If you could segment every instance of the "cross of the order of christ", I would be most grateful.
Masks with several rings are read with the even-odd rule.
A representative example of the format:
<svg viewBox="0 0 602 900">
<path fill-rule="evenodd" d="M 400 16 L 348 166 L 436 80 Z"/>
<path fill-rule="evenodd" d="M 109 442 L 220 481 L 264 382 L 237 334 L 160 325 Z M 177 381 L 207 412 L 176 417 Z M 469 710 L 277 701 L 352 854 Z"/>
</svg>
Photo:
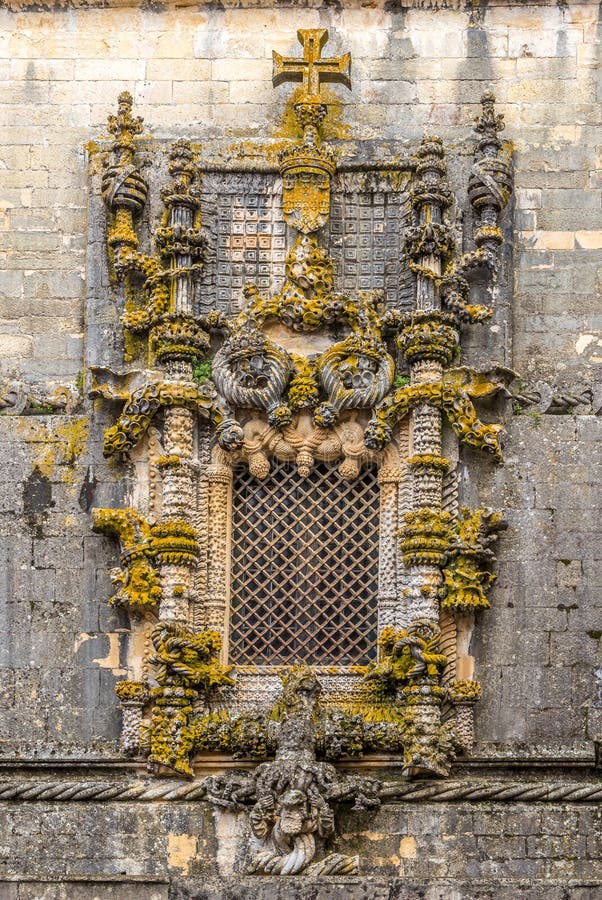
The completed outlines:
<svg viewBox="0 0 602 900">
<path fill-rule="evenodd" d="M 303 47 L 303 59 L 284 57 L 273 50 L 273 85 L 277 86 L 286 82 L 302 82 L 304 95 L 314 101 L 320 98 L 320 87 L 322 83 L 342 83 L 351 90 L 350 70 L 351 66 L 351 57 L 349 53 L 337 58 L 321 58 L 321 52 L 328 39 L 328 29 L 302 29 L 297 32 L 298 39 Z"/>
</svg>

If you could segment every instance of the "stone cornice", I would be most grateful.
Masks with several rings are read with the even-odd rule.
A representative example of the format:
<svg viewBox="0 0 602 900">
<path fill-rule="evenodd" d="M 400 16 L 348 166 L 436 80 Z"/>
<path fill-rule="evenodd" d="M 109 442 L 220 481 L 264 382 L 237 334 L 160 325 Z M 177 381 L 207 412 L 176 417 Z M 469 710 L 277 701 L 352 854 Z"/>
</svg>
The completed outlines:
<svg viewBox="0 0 602 900">
<path fill-rule="evenodd" d="M 164 0 L 155 7 L 146 0 L 0 0 L 0 8 L 5 8 L 11 11 L 54 12 L 70 9 L 144 9 L 160 13 L 172 7 L 179 9 L 190 8 L 202 11 L 204 7 L 215 9 L 213 0 Z M 471 24 L 478 24 L 481 14 L 478 10 L 478 3 L 471 4 L 469 0 L 399 0 L 395 2 L 380 0 L 374 6 L 375 11 L 383 7 L 391 14 L 416 9 L 426 12 L 445 13 L 456 11 L 464 12 L 473 20 Z M 221 0 L 220 9 L 272 9 L 275 5 L 273 0 Z M 322 0 L 296 0 L 296 2 L 278 3 L 278 9 L 292 8 L 297 9 L 320 9 L 324 6 Z M 525 0 L 489 0 L 487 6 L 488 10 L 497 7 L 525 7 Z M 557 7 L 557 0 L 529 0 L 528 5 L 534 7 Z M 365 5 L 361 0 L 354 0 L 345 4 L 347 8 L 355 7 L 363 9 Z M 594 5 L 594 0 L 581 0 L 576 6 Z"/>
</svg>

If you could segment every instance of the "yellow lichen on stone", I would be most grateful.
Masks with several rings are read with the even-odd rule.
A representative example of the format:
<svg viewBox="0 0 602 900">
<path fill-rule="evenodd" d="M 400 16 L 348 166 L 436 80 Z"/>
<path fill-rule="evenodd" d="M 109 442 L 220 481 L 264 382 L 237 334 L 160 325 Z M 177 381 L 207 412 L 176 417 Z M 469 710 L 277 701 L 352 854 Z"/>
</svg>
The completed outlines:
<svg viewBox="0 0 602 900">
<path fill-rule="evenodd" d="M 111 571 L 111 579 L 116 591 L 108 601 L 111 605 L 130 607 L 135 609 L 154 608 L 162 598 L 159 577 L 150 560 L 153 555 L 151 528 L 146 519 L 133 508 L 117 509 L 100 509 L 96 508 L 92 510 L 95 530 L 118 537 L 121 545 L 122 559 L 122 568 L 116 568 Z"/>
<path fill-rule="evenodd" d="M 61 445 L 61 449 L 64 463 L 70 466 L 74 465 L 77 459 L 83 452 L 85 448 L 88 436 L 89 428 L 89 421 L 87 416 L 80 416 L 71 418 L 58 424 L 56 428 L 56 435 Z"/>
<path fill-rule="evenodd" d="M 137 702 L 142 704 L 148 702 L 150 695 L 146 682 L 138 681 L 121 680 L 115 686 L 115 692 L 121 702 Z"/>
<path fill-rule="evenodd" d="M 407 629 L 397 630 L 392 627 L 386 627 L 381 633 L 379 639 L 379 661 L 371 667 L 367 677 L 383 684 L 393 686 L 423 676 L 435 679 L 446 664 L 446 657 L 439 652 L 439 635 L 436 629 L 431 629 L 429 633 L 420 634 L 418 629 Z"/>
<path fill-rule="evenodd" d="M 443 570 L 445 595 L 442 601 L 442 608 L 465 609 L 487 609 L 491 605 L 485 593 L 495 581 L 495 575 L 487 570 L 486 565 L 494 556 L 487 546 L 495 540 L 495 532 L 503 526 L 501 514 L 488 512 L 482 509 L 473 510 L 462 508 L 460 516 L 454 524 L 452 539 L 448 561 Z"/>
<path fill-rule="evenodd" d="M 68 483 L 74 480 L 74 466 L 85 449 L 89 430 L 89 421 L 87 416 L 52 416 L 52 418 L 29 417 L 17 420 L 16 425 L 19 436 L 27 443 L 32 445 L 33 468 L 37 469 L 44 477 L 49 478 L 58 467 L 61 481 Z"/>
<path fill-rule="evenodd" d="M 315 366 L 308 358 L 295 354 L 292 357 L 295 368 L 295 374 L 292 379 L 289 386 L 289 402 L 292 409 L 312 408 L 316 405 L 319 399 L 319 394 Z"/>
<path fill-rule="evenodd" d="M 327 107 L 326 115 L 321 124 L 321 135 L 324 140 L 349 140 L 352 136 L 352 131 L 350 126 L 343 121 L 343 103 L 333 89 L 322 85 L 321 94 L 321 101 Z M 300 85 L 286 101 L 280 123 L 274 133 L 274 137 L 302 140 L 304 135 L 303 130 L 295 110 L 295 106 L 304 99 L 303 89 Z"/>
<path fill-rule="evenodd" d="M 455 681 L 448 689 L 448 696 L 453 703 L 473 703 L 479 700 L 482 694 L 482 689 L 480 683 L 475 680 L 468 679 Z"/>
<path fill-rule="evenodd" d="M 225 153 L 229 158 L 239 158 L 247 160 L 254 157 L 263 162 L 267 162 L 273 164 L 277 163 L 280 155 L 282 151 L 288 149 L 290 145 L 288 140 L 284 139 L 282 140 L 274 140 L 267 142 L 262 141 L 256 142 L 251 140 L 237 142 L 230 145 L 226 148 Z"/>
<path fill-rule="evenodd" d="M 191 863 L 196 856 L 198 847 L 198 839 L 196 835 L 184 834 L 176 834 L 170 833 L 168 837 L 167 857 L 169 866 L 180 870 L 181 874 L 185 875 L 189 873 Z"/>
</svg>

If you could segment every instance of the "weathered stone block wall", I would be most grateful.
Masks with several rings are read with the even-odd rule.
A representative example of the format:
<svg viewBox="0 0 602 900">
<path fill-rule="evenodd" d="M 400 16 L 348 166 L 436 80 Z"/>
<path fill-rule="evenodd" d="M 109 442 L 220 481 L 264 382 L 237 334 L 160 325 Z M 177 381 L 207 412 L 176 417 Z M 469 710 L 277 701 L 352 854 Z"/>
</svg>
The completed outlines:
<svg viewBox="0 0 602 900">
<path fill-rule="evenodd" d="M 599 851 L 595 839 L 596 806 L 584 804 L 568 812 L 559 805 L 539 807 L 518 803 L 511 810 L 497 804 L 438 804 L 428 803 L 384 806 L 377 815 L 348 814 L 338 819 L 339 834 L 334 850 L 344 853 L 358 852 L 370 857 L 371 875 L 367 878 L 325 878 L 321 888 L 311 878 L 241 877 L 232 872 L 237 837 L 244 838 L 245 817 L 219 812 L 213 816 L 196 803 L 133 804 L 108 802 L 100 807 L 95 803 L 38 805 L 14 804 L 7 812 L 7 824 L 22 841 L 7 865 L 7 874 L 17 873 L 27 878 L 9 898 L 77 898 L 106 897 L 145 898 L 192 897 L 204 900 L 223 898 L 302 900 L 318 897 L 411 900 L 446 900 L 501 897 L 505 900 L 543 898 L 544 894 L 552 900 L 589 900 L 596 897 L 595 859 Z M 67 893 L 41 894 L 40 873 L 50 871 L 67 881 Z M 114 877 L 84 889 L 82 875 Z M 39 878 L 37 891 L 27 886 Z M 86 835 L 86 841 L 76 839 L 78 832 Z M 127 871 L 128 879 L 118 880 Z"/>
<path fill-rule="evenodd" d="M 595 743 L 602 739 L 599 498 L 602 228 L 600 159 L 602 20 L 598 2 L 532 2 L 323 4 L 205 4 L 140 8 L 117 3 L 106 8 L 26 8 L 16 0 L 0 12 L 1 143 L 0 148 L 0 354 L 1 524 L 2 528 L 0 690 L 2 784 L 0 897 L 400 897 L 450 898 L 503 897 L 594 898 L 602 885 L 597 797 L 585 788 L 594 783 Z M 118 749 L 119 714 L 112 686 L 123 670 L 129 636 L 125 617 L 105 605 L 116 548 L 91 531 L 90 507 L 123 505 L 130 487 L 126 473 L 103 462 L 100 444 L 105 415 L 83 396 L 89 142 L 106 136 L 106 119 L 122 89 L 131 90 L 151 138 L 184 137 L 214 145 L 283 134 L 284 97 L 271 86 L 271 52 L 295 53 L 298 28 L 328 27 L 333 52 L 351 50 L 353 91 L 336 90 L 333 137 L 397 141 L 404 153 L 426 132 L 437 132 L 451 148 L 465 142 L 483 89 L 494 87 L 513 147 L 515 187 L 511 260 L 502 276 L 514 279 L 513 309 L 468 341 L 470 362 L 493 361 L 515 368 L 524 383 L 504 410 L 508 429 L 503 466 L 473 459 L 462 487 L 464 502 L 505 508 L 509 527 L 500 540 L 493 607 L 480 621 L 472 650 L 484 692 L 477 710 L 475 754 L 452 774 L 457 784 L 535 781 L 534 802 L 515 788 L 507 803 L 486 799 L 462 801 L 460 787 L 444 803 L 408 802 L 401 794 L 358 829 L 338 821 L 339 848 L 357 850 L 375 874 L 372 881 L 315 884 L 235 878 L 230 861 L 242 850 L 241 825 L 194 802 L 112 802 L 100 799 L 50 803 L 48 792 L 65 783 L 145 784 L 139 764 L 123 762 Z M 566 785 L 558 804 L 540 802 L 548 784 Z M 40 799 L 27 801 L 27 784 Z"/>
</svg>

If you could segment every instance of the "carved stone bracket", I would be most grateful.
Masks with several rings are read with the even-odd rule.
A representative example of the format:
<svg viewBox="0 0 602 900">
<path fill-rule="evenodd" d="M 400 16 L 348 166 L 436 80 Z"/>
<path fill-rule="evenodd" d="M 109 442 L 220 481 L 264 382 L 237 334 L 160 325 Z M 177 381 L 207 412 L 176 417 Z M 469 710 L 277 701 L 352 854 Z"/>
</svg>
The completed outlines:
<svg viewBox="0 0 602 900">
<path fill-rule="evenodd" d="M 71 414 L 76 410 L 81 399 L 80 390 L 74 385 L 59 385 L 51 384 L 42 389 L 38 384 L 34 387 L 17 379 L 5 379 L 0 385 L 0 415 L 39 415 L 59 413 Z"/>
<path fill-rule="evenodd" d="M 377 779 L 340 774 L 331 764 L 317 759 L 317 745 L 325 736 L 320 714 L 320 684 L 310 669 L 300 669 L 285 678 L 282 696 L 271 720 L 255 721 L 255 729 L 264 730 L 266 742 L 274 745 L 274 760 L 260 764 L 250 775 L 208 777 L 204 783 L 207 799 L 219 806 L 236 809 L 252 803 L 249 818 L 255 840 L 249 871 L 268 874 L 294 875 L 303 872 L 309 875 L 352 874 L 358 872 L 359 858 L 335 854 L 324 855 L 325 844 L 334 832 L 334 802 L 354 802 L 354 809 L 370 809 L 379 807 L 378 793 L 380 785 Z"/>
</svg>

